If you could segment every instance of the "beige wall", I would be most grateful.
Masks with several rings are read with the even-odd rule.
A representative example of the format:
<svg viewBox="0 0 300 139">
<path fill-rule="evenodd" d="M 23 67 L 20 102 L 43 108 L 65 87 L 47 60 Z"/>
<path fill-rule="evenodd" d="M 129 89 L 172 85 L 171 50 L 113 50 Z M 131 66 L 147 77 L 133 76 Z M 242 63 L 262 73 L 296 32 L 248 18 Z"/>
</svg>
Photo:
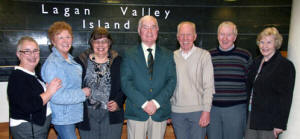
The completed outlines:
<svg viewBox="0 0 300 139">
<path fill-rule="evenodd" d="M 8 110 L 9 110 L 7 98 L 7 90 L 6 92 L 7 88 L 6 90 L 7 86 L 7 82 L 0 82 L 0 123 L 4 122 L 8 122 L 9 120 L 9 114 Z"/>
<path fill-rule="evenodd" d="M 300 81 L 299 71 L 300 67 L 300 54 L 299 56 L 300 48 L 300 43 L 299 39 L 300 33 L 300 17 L 299 19 L 300 13 L 300 1 L 298 0 L 293 0 L 292 6 L 290 30 L 289 34 L 288 49 L 288 59 L 289 59 L 294 63 L 296 70 L 296 78 L 294 91 L 292 105 L 288 122 L 287 129 L 280 137 L 280 139 L 298 139 L 300 136 L 299 128 L 300 126 Z"/>
</svg>

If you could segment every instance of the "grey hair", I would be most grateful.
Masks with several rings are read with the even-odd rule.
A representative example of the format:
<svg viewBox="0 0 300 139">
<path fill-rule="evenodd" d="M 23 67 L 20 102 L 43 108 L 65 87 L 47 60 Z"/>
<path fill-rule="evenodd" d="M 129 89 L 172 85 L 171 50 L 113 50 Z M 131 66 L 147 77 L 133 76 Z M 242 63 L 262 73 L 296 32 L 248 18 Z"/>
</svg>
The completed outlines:
<svg viewBox="0 0 300 139">
<path fill-rule="evenodd" d="M 139 19 L 138 26 L 138 33 L 142 25 L 143 20 L 147 19 L 145 18 L 150 18 L 154 21 L 157 26 L 158 27 L 159 27 L 158 24 L 157 19 L 155 17 L 148 15 L 144 16 L 143 17 Z"/>
<path fill-rule="evenodd" d="M 21 50 L 21 48 L 22 44 L 26 41 L 34 42 L 37 46 L 39 46 L 37 42 L 35 41 L 37 40 L 32 39 L 34 38 L 27 36 L 25 36 L 21 38 L 20 39 L 17 44 L 17 49 L 16 50 L 17 52 Z"/>
<path fill-rule="evenodd" d="M 226 25 L 229 25 L 233 27 L 233 32 L 237 37 L 238 33 L 238 32 L 236 24 L 235 24 L 231 21 L 225 21 L 221 23 L 218 27 L 217 33 L 219 33 L 219 32 L 221 28 L 222 27 Z"/>
<path fill-rule="evenodd" d="M 180 27 L 185 24 L 188 24 L 192 26 L 194 30 L 195 35 L 196 33 L 196 27 L 195 23 L 194 23 L 190 21 L 183 21 L 179 23 L 177 27 L 177 35 L 178 35 Z"/>
</svg>

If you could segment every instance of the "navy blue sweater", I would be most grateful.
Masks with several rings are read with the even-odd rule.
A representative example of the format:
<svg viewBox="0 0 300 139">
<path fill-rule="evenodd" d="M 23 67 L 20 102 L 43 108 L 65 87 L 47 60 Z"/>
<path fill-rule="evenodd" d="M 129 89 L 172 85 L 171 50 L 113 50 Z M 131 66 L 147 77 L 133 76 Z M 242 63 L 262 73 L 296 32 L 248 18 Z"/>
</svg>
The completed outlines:
<svg viewBox="0 0 300 139">
<path fill-rule="evenodd" d="M 225 107 L 245 103 L 247 102 L 247 88 L 246 84 L 248 69 L 251 63 L 252 59 L 251 54 L 246 50 L 240 48 L 234 47 L 232 50 L 224 52 L 217 47 L 211 50 L 210 51 L 214 68 L 215 90 L 216 93 L 214 94 L 213 103 L 214 106 Z"/>
<path fill-rule="evenodd" d="M 25 72 L 17 69 L 18 70 L 13 70 L 10 76 L 7 89 L 9 105 L 9 110 L 10 118 L 16 119 L 20 119 L 28 121 L 38 125 L 43 125 L 45 121 L 46 117 L 46 105 L 43 105 L 43 101 L 41 97 L 40 98 L 40 94 L 44 92 L 42 85 L 39 82 L 36 77 Z"/>
</svg>

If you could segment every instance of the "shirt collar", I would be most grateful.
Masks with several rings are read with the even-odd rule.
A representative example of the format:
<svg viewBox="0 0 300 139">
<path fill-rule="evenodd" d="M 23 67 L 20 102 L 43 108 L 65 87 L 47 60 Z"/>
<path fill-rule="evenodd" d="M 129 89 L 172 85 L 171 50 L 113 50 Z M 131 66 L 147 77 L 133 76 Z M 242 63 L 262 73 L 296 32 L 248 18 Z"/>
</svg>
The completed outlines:
<svg viewBox="0 0 300 139">
<path fill-rule="evenodd" d="M 180 51 L 182 56 L 186 59 L 194 52 L 196 48 L 194 44 L 189 52 L 188 50 L 188 53 L 184 53 L 182 49 L 180 47 L 179 51 Z"/>
<path fill-rule="evenodd" d="M 235 45 L 233 44 L 229 49 L 225 50 L 220 46 L 219 45 L 219 49 L 223 52 L 228 52 L 232 50 L 233 48 L 234 50 Z"/>
<path fill-rule="evenodd" d="M 35 72 L 32 72 L 24 68 L 19 66 L 15 66 L 15 71 L 17 69 L 22 71 L 33 76 L 36 76 Z"/>
<path fill-rule="evenodd" d="M 65 60 L 65 59 L 53 45 L 52 51 L 55 55 Z M 73 59 L 73 58 L 68 52 L 68 59 Z"/>
<path fill-rule="evenodd" d="M 150 48 L 152 49 L 152 53 L 155 52 L 156 48 L 156 44 L 155 43 L 149 47 L 150 46 L 148 46 L 142 42 L 142 45 L 141 43 L 144 53 L 148 52 L 147 49 Z"/>
<path fill-rule="evenodd" d="M 52 50 L 53 54 L 57 56 L 58 57 L 60 57 L 58 58 L 69 63 L 74 63 L 72 59 L 73 59 L 73 56 L 68 53 L 68 60 L 65 59 L 61 54 L 62 53 L 58 53 L 60 52 L 53 46 Z"/>
</svg>

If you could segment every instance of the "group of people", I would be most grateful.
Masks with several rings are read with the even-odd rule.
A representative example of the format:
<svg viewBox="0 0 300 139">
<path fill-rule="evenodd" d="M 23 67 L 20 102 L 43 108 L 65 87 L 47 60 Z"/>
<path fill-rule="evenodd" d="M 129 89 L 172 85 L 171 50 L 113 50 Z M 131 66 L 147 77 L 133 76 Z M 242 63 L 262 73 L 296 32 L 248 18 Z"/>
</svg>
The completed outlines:
<svg viewBox="0 0 300 139">
<path fill-rule="evenodd" d="M 123 121 L 127 118 L 127 129 L 128 139 L 163 139 L 167 123 L 172 123 L 177 139 L 205 139 L 205 135 L 210 139 L 274 139 L 286 129 L 292 98 L 295 79 L 295 69 L 292 63 L 281 55 L 278 50 L 281 46 L 282 37 L 276 28 L 270 27 L 263 30 L 257 37 L 257 44 L 261 55 L 254 60 L 247 50 L 237 47 L 234 43 L 238 34 L 237 26 L 231 21 L 222 22 L 219 26 L 217 32 L 219 45 L 209 51 L 195 46 L 194 42 L 197 37 L 196 26 L 193 22 L 187 21 L 181 22 L 177 28 L 177 39 L 180 45 L 179 49 L 173 52 L 156 43 L 158 37 L 159 27 L 156 18 L 152 16 L 143 16 L 138 23 L 138 32 L 141 42 L 138 46 L 129 47 L 120 58 L 117 52 L 111 49 L 113 41 L 110 34 L 105 28 L 99 27 L 92 32 L 89 41 L 90 47 L 74 59 L 69 53 L 72 45 L 73 36 L 71 26 L 65 22 L 56 22 L 48 29 L 48 35 L 52 45 L 52 52 L 43 65 L 40 76 L 35 70 L 40 58 L 40 50 L 36 41 L 30 37 L 23 37 L 18 41 L 16 54 L 20 62 L 10 76 L 7 90 L 10 110 L 10 131 L 14 139 L 33 138 L 47 139 L 50 122 L 53 124 L 59 139 L 76 139 L 75 127 L 78 127 L 81 139 L 121 139 Z M 125 102 L 125 114 L 123 107 Z"/>
</svg>

